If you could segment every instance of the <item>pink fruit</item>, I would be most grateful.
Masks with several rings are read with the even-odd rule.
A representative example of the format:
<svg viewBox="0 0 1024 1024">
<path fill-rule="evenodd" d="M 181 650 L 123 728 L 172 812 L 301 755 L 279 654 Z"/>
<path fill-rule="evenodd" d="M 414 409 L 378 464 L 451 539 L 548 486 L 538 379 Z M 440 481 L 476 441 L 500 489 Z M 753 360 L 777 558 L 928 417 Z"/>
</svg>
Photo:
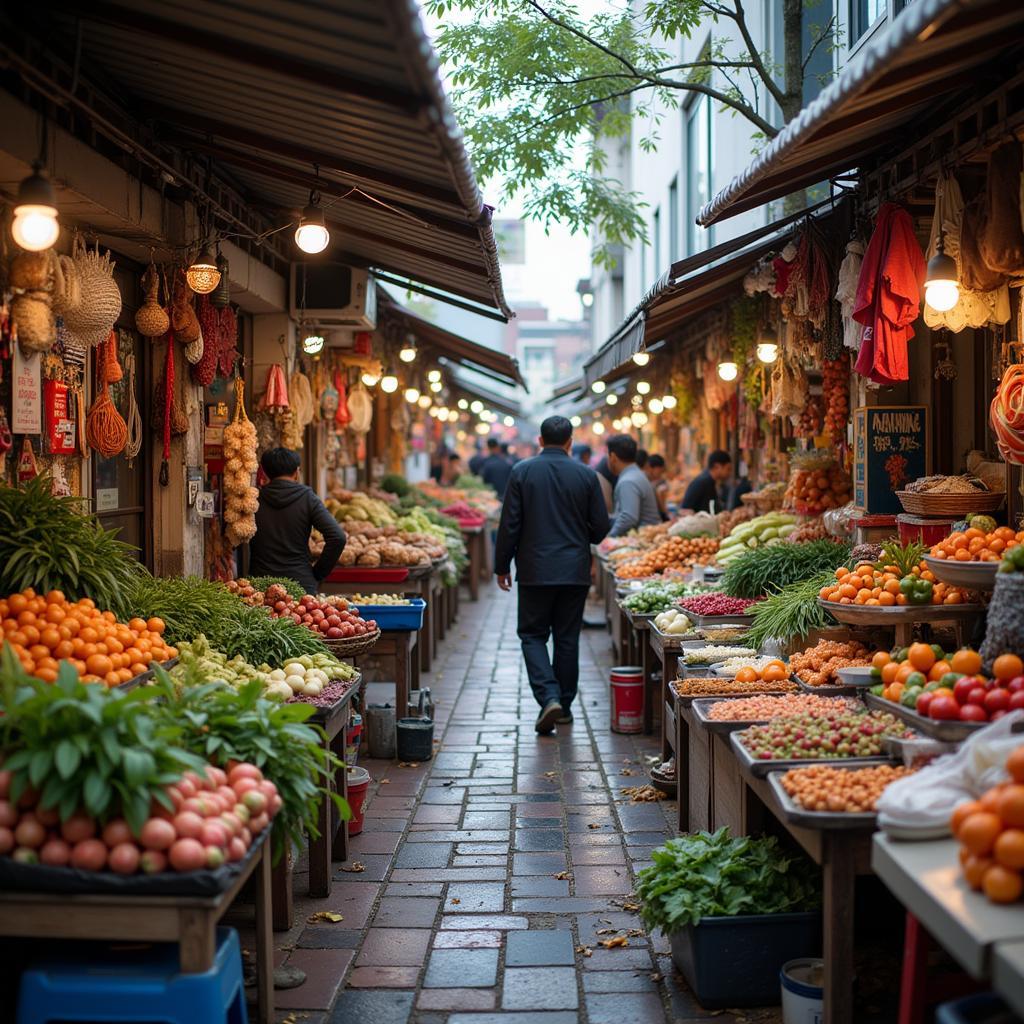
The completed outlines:
<svg viewBox="0 0 1024 1024">
<path fill-rule="evenodd" d="M 248 822 L 251 816 L 249 809 L 244 804 L 239 802 L 234 805 L 232 811 L 244 825 Z"/>
<path fill-rule="evenodd" d="M 38 852 L 34 849 L 23 847 L 19 847 L 12 853 L 12 859 L 18 863 L 32 865 L 37 864 L 39 860 Z"/>
<path fill-rule="evenodd" d="M 261 833 L 269 824 L 269 817 L 266 813 L 262 813 L 250 820 L 249 827 L 254 835 Z"/>
<path fill-rule="evenodd" d="M 19 815 L 16 808 L 8 801 L 5 799 L 0 801 L 0 827 L 13 828 L 17 823 Z"/>
<path fill-rule="evenodd" d="M 108 858 L 109 867 L 116 873 L 127 875 L 133 874 L 137 872 L 140 860 L 140 851 L 134 843 L 125 842 L 118 844 L 111 849 Z"/>
<path fill-rule="evenodd" d="M 277 787 L 271 780 L 265 780 L 259 783 L 259 790 L 266 798 L 268 802 L 277 794 Z"/>
<path fill-rule="evenodd" d="M 0 826 L 0 855 L 5 855 L 15 848 L 15 843 L 13 831 L 8 827 L 4 826 Z"/>
<path fill-rule="evenodd" d="M 25 809 L 33 807 L 38 803 L 39 793 L 32 787 L 28 785 L 15 805 L 20 809 Z"/>
<path fill-rule="evenodd" d="M 0 799 L 6 800 L 9 794 L 12 777 L 12 772 L 8 770 L 0 770 Z"/>
<path fill-rule="evenodd" d="M 177 871 L 191 871 L 198 870 L 205 866 L 206 860 L 206 853 L 202 845 L 195 838 L 180 838 L 171 846 L 169 853 L 169 858 L 172 868 Z"/>
<path fill-rule="evenodd" d="M 262 792 L 256 790 L 252 790 L 245 793 L 242 797 L 242 803 L 249 809 L 251 813 L 258 815 L 264 812 L 267 806 L 267 799 Z"/>
<path fill-rule="evenodd" d="M 160 818 L 151 818 L 143 825 L 140 835 L 141 842 L 144 847 L 151 850 L 162 851 L 169 849 L 177 837 L 174 825 L 170 821 Z"/>
<path fill-rule="evenodd" d="M 211 845 L 205 847 L 206 865 L 208 869 L 215 870 L 221 867 L 225 862 L 226 858 L 224 849 L 218 846 Z"/>
<path fill-rule="evenodd" d="M 236 782 L 240 779 L 245 778 L 251 778 L 258 782 L 262 780 L 263 776 L 261 770 L 254 765 L 247 763 L 240 763 L 232 768 L 228 775 L 228 783 L 234 787 Z"/>
<path fill-rule="evenodd" d="M 227 831 L 222 823 L 216 820 L 209 820 L 204 823 L 199 840 L 206 847 L 216 847 L 221 848 L 226 847 L 229 838 Z"/>
<path fill-rule="evenodd" d="M 275 816 L 280 810 L 283 805 L 283 799 L 280 794 L 276 794 L 271 798 L 269 809 L 271 817 Z"/>
<path fill-rule="evenodd" d="M 186 799 L 196 796 L 197 788 L 193 780 L 184 775 L 181 780 L 177 783 L 177 788 L 184 798 Z"/>
<path fill-rule="evenodd" d="M 224 826 L 229 838 L 239 835 L 242 825 L 240 820 L 233 812 L 226 812 L 221 814 L 219 820 Z"/>
<path fill-rule="evenodd" d="M 228 860 L 231 862 L 237 862 L 245 857 L 247 848 L 241 837 L 236 836 L 229 841 L 228 850 Z"/>
<path fill-rule="evenodd" d="M 207 773 L 213 781 L 216 787 L 220 787 L 225 785 L 227 780 L 227 774 L 219 767 L 211 765 L 207 769 Z"/>
<path fill-rule="evenodd" d="M 67 819 L 61 826 L 61 835 L 72 846 L 84 840 L 93 838 L 96 834 L 96 823 L 92 818 L 77 812 Z"/>
<path fill-rule="evenodd" d="M 19 846 L 32 848 L 34 849 L 40 847 L 46 839 L 46 828 L 30 813 L 23 816 L 14 831 L 15 838 Z"/>
<path fill-rule="evenodd" d="M 180 810 L 184 802 L 185 798 L 180 789 L 176 786 L 168 786 L 166 792 L 174 805 L 175 809 Z"/>
<path fill-rule="evenodd" d="M 197 840 L 202 830 L 204 819 L 192 811 L 183 811 L 174 818 L 173 825 L 177 835 L 182 838 Z"/>
<path fill-rule="evenodd" d="M 42 824 L 49 829 L 58 825 L 60 820 L 59 814 L 57 808 L 51 808 L 45 809 L 38 806 L 34 809 L 35 818 Z"/>
<path fill-rule="evenodd" d="M 232 787 L 237 797 L 240 798 L 249 791 L 258 791 L 259 781 L 250 777 L 242 777 L 232 783 Z"/>
<path fill-rule="evenodd" d="M 148 849 L 140 856 L 140 867 L 143 872 L 147 874 L 157 874 L 165 871 L 168 863 L 166 854 L 156 850 Z"/>
<path fill-rule="evenodd" d="M 133 842 L 131 830 L 126 821 L 122 819 L 112 819 L 104 828 L 102 834 L 102 840 L 110 850 L 121 844 Z"/>
<path fill-rule="evenodd" d="M 253 839 L 253 835 L 248 826 L 243 826 L 240 836 L 247 850 L 251 846 Z"/>
<path fill-rule="evenodd" d="M 39 850 L 39 858 L 42 864 L 54 866 L 65 866 L 70 862 L 71 854 L 71 846 L 62 838 L 49 838 Z"/>
<path fill-rule="evenodd" d="M 71 860 L 71 866 L 81 870 L 96 871 L 102 870 L 106 863 L 108 852 L 107 848 L 101 840 L 94 838 L 89 838 L 79 842 L 72 847 Z"/>
<path fill-rule="evenodd" d="M 226 784 L 224 784 L 218 787 L 217 792 L 221 799 L 229 801 L 227 809 L 230 810 L 231 808 L 237 800 L 237 796 L 233 788 Z"/>
</svg>

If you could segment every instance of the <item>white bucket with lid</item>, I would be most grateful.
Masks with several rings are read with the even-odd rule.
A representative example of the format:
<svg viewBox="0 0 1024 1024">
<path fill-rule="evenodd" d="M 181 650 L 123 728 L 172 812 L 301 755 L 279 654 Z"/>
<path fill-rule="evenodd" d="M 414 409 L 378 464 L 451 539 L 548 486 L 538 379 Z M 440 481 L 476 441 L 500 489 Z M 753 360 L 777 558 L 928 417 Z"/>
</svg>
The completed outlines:
<svg viewBox="0 0 1024 1024">
<path fill-rule="evenodd" d="M 784 1024 L 822 1024 L 824 1019 L 823 998 L 824 964 L 820 958 L 799 958 L 785 962 L 780 971 L 783 1017 Z"/>
</svg>

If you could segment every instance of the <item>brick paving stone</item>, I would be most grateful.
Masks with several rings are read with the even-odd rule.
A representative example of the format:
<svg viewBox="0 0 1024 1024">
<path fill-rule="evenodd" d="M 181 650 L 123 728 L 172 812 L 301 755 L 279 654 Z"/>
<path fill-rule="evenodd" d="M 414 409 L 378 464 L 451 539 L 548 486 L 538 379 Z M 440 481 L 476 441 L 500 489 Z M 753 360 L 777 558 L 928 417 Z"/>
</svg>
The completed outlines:
<svg viewBox="0 0 1024 1024">
<path fill-rule="evenodd" d="M 349 988 L 398 988 L 403 989 L 414 988 L 421 968 L 406 966 L 385 966 L 356 966 L 350 973 L 346 983 Z"/>
<path fill-rule="evenodd" d="M 573 869 L 575 893 L 579 896 L 602 895 L 625 895 L 632 891 L 633 885 L 629 872 L 625 867 L 603 866 L 580 866 Z"/>
<path fill-rule="evenodd" d="M 281 990 L 275 993 L 275 1005 L 282 1009 L 303 1009 L 326 1010 L 331 1007 L 346 970 L 355 955 L 353 949 L 312 949 L 302 948 L 292 952 L 286 963 L 305 972 L 307 978 L 303 984 L 293 989 Z"/>
<path fill-rule="evenodd" d="M 409 869 L 395 868 L 390 877 L 392 881 L 401 882 L 413 882 L 436 881 L 446 882 L 479 881 L 503 881 L 506 876 L 506 868 L 427 868 Z"/>
<path fill-rule="evenodd" d="M 368 991 L 347 991 L 340 993 L 330 1018 L 331 1024 L 351 1024 L 356 1021 L 360 1024 L 406 1024 L 413 1006 L 414 994 L 410 992 Z"/>
<path fill-rule="evenodd" d="M 388 896 L 411 897 L 442 897 L 444 885 L 440 882 L 390 882 L 385 889 L 384 895 Z"/>
<path fill-rule="evenodd" d="M 368 833 L 364 833 L 351 837 L 349 849 L 354 859 L 365 854 L 392 854 L 396 851 L 401 838 L 400 834 L 380 832 L 376 833 Z"/>
<path fill-rule="evenodd" d="M 335 878 L 341 880 L 357 877 L 363 882 L 378 882 L 383 881 L 392 863 L 392 855 L 381 855 L 371 854 L 367 855 L 351 856 L 349 860 L 335 866 Z M 362 870 L 355 872 L 344 870 L 351 867 L 357 862 L 362 865 Z"/>
<path fill-rule="evenodd" d="M 507 938 L 505 960 L 506 966 L 511 967 L 575 965 L 574 947 L 571 934 L 564 931 L 531 929 L 526 931 L 510 932 Z"/>
<path fill-rule="evenodd" d="M 356 961 L 356 966 L 421 966 L 425 961 L 432 933 L 430 929 L 385 928 L 371 927 L 367 932 Z"/>
<path fill-rule="evenodd" d="M 416 1002 L 419 1009 L 456 1011 L 493 1010 L 496 1004 L 496 992 L 492 990 L 464 988 L 452 988 L 450 989 L 424 989 Z"/>
<path fill-rule="evenodd" d="M 465 814 L 462 824 L 463 829 L 507 829 L 509 825 L 509 813 L 505 811 L 479 811 L 469 810 Z"/>
<path fill-rule="evenodd" d="M 480 915 L 467 917 L 449 916 L 443 916 L 441 922 L 441 930 L 495 930 L 500 931 L 524 929 L 528 927 L 529 923 L 526 917 L 517 915 Z"/>
<path fill-rule="evenodd" d="M 374 921 L 374 925 L 380 927 L 415 928 L 432 928 L 441 902 L 436 899 L 409 897 L 384 897 L 380 902 Z"/>
<path fill-rule="evenodd" d="M 457 868 L 484 867 L 500 867 L 505 865 L 507 861 L 507 856 L 497 856 L 473 854 L 475 855 L 456 855 L 452 861 L 452 867 Z"/>
<path fill-rule="evenodd" d="M 591 957 L 584 959 L 583 968 L 588 971 L 641 970 L 654 970 L 649 950 L 643 946 L 631 946 L 610 948 L 594 947 Z M 639 941 L 630 939 L 630 942 Z"/>
<path fill-rule="evenodd" d="M 498 961 L 498 949 L 478 949 L 435 949 L 431 952 L 423 984 L 425 988 L 490 988 L 496 984 Z"/>
<path fill-rule="evenodd" d="M 453 843 L 407 844 L 403 845 L 396 855 L 394 863 L 396 868 L 441 868 L 447 865 L 453 849 Z"/>
<path fill-rule="evenodd" d="M 621 845 L 602 847 L 570 847 L 570 859 L 574 865 L 607 865 L 611 864 L 624 866 L 626 862 L 626 857 Z"/>
<path fill-rule="evenodd" d="M 411 831 L 406 837 L 406 842 L 506 842 L 510 841 L 509 830 L 448 830 L 442 831 L 432 827 L 421 826 L 424 831 Z"/>
<path fill-rule="evenodd" d="M 458 825 L 462 814 L 462 807 L 458 804 L 424 804 L 418 809 L 413 818 L 414 824 L 430 823 L 435 824 Z"/>
<path fill-rule="evenodd" d="M 460 1013 L 451 1015 L 448 1019 L 448 1024 L 579 1024 L 579 1018 L 575 1011 L 562 1011 L 544 1012 L 530 1011 L 528 1012 L 491 1013 Z"/>
<path fill-rule="evenodd" d="M 512 900 L 512 912 L 518 914 L 544 913 L 553 914 L 571 914 L 602 910 L 611 907 L 607 898 L 578 898 L 517 898 Z"/>
<path fill-rule="evenodd" d="M 624 971 L 590 971 L 583 974 L 583 984 L 584 992 L 597 994 L 612 993 L 641 992 L 657 992 L 658 984 L 652 979 L 650 974 Z"/>
<path fill-rule="evenodd" d="M 462 949 L 483 948 L 500 948 L 502 941 L 502 933 L 498 931 L 438 931 L 434 936 L 433 948 L 458 948 Z"/>
<path fill-rule="evenodd" d="M 543 853 L 516 853 L 513 857 L 513 875 L 546 875 L 555 873 L 567 869 L 566 855 L 562 852 L 547 852 Z"/>
<path fill-rule="evenodd" d="M 504 909 L 505 897 L 505 887 L 503 883 L 454 883 L 448 886 L 448 894 L 444 907 L 444 913 L 466 913 L 499 912 Z"/>
<path fill-rule="evenodd" d="M 457 855 L 498 855 L 507 856 L 509 849 L 509 843 L 458 843 L 455 847 L 455 851 Z"/>
<path fill-rule="evenodd" d="M 527 817 L 517 816 L 515 820 L 515 825 L 516 829 L 548 829 L 550 828 L 561 829 L 562 821 L 561 817 Z"/>
<path fill-rule="evenodd" d="M 538 1010 L 577 1009 L 578 1003 L 575 970 L 571 967 L 528 967 L 518 968 L 510 967 L 505 970 L 502 992 L 502 1008 L 513 1010 Z"/>
<path fill-rule="evenodd" d="M 565 838 L 560 828 L 529 828 L 516 830 L 514 848 L 518 852 L 540 852 L 563 851 Z"/>
<path fill-rule="evenodd" d="M 590 1024 L 620 1024 L 624 1021 L 628 1021 L 632 1024 L 663 1024 L 665 1017 L 660 997 L 655 993 L 629 993 L 627 994 L 587 994 L 586 999 L 586 1007 Z"/>
<path fill-rule="evenodd" d="M 314 926 L 305 928 L 300 934 L 296 944 L 297 948 L 326 949 L 333 948 L 354 949 L 359 946 L 362 934 L 360 930 L 340 928 L 336 926 L 328 926 L 320 927 Z"/>
<path fill-rule="evenodd" d="M 420 805 L 437 805 L 460 804 L 464 801 L 465 789 L 451 787 L 447 788 L 434 787 L 426 789 Z"/>
<path fill-rule="evenodd" d="M 542 876 L 521 876 L 513 878 L 511 885 L 511 897 L 530 897 L 569 896 L 570 886 L 569 880 Z"/>
</svg>

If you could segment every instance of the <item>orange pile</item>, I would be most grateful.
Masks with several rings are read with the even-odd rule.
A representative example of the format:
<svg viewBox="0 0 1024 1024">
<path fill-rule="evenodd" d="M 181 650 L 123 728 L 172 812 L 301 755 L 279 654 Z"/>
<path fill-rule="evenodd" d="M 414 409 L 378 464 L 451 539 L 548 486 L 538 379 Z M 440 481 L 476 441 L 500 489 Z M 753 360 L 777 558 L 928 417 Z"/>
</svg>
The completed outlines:
<svg viewBox="0 0 1024 1024">
<path fill-rule="evenodd" d="M 938 657 L 935 648 L 923 642 L 916 642 L 907 647 L 907 657 L 900 662 L 883 650 L 873 653 L 871 665 L 880 670 L 880 678 L 884 688 L 881 695 L 886 699 L 895 702 L 900 701 L 911 677 L 918 674 L 924 677 L 925 683 L 915 680 L 921 687 L 927 683 L 941 681 L 949 672 L 964 676 L 976 676 L 982 671 L 982 659 L 976 651 L 966 648 L 958 650 L 948 659 Z"/>
<path fill-rule="evenodd" d="M 764 664 L 760 669 L 753 667 L 744 667 L 737 670 L 734 677 L 737 682 L 746 683 L 752 683 L 758 681 L 769 683 L 775 683 L 789 679 L 789 673 L 784 662 L 776 659 Z"/>
<path fill-rule="evenodd" d="M 148 670 L 152 665 L 177 656 L 177 649 L 166 644 L 162 638 L 165 623 L 157 617 L 146 620 L 134 617 L 128 624 L 118 623 L 112 611 L 99 611 L 88 597 L 72 603 L 59 591 L 51 591 L 43 597 L 30 588 L 0 600 L 0 632 L 29 675 L 51 683 L 56 681 L 60 660 L 69 660 L 84 682 L 117 686 Z"/>
<path fill-rule="evenodd" d="M 1016 532 L 1010 527 L 1002 526 L 989 533 L 973 527 L 963 532 L 955 532 L 931 548 L 930 554 L 935 558 L 962 561 L 1000 562 L 1006 552 L 1024 543 L 1024 531 Z"/>
<path fill-rule="evenodd" d="M 820 589 L 819 596 L 824 600 L 847 605 L 851 604 L 888 607 L 909 605 L 908 599 L 900 590 L 901 577 L 896 566 L 890 565 L 879 568 L 872 563 L 861 562 L 852 571 L 842 566 L 835 570 L 836 583 L 831 583 Z M 939 583 L 923 561 L 912 570 L 912 574 L 934 583 L 931 604 L 961 604 L 967 601 L 966 593 L 959 588 L 943 582 Z"/>
<path fill-rule="evenodd" d="M 619 577 L 636 579 L 648 577 L 672 568 L 688 568 L 696 564 L 711 564 L 718 549 L 719 543 L 717 539 L 708 537 L 692 538 L 670 537 L 655 547 L 617 566 L 614 573 Z"/>
<path fill-rule="evenodd" d="M 983 891 L 993 903 L 1012 903 L 1019 899 L 1024 891 L 1024 749 L 1019 746 L 1007 759 L 1006 768 L 1013 781 L 991 788 L 978 800 L 959 804 L 954 811 L 950 823 L 954 837 L 961 843 L 960 860 L 964 877 L 972 889 Z"/>
</svg>

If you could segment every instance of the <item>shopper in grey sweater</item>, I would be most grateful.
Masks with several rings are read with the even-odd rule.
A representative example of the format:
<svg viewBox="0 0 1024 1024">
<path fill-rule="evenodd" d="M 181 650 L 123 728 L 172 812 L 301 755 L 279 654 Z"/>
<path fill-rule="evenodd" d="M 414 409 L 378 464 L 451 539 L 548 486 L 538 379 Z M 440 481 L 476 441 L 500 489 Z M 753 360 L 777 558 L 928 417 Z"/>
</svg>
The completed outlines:
<svg viewBox="0 0 1024 1024">
<path fill-rule="evenodd" d="M 636 465 L 637 451 L 637 442 L 626 434 L 614 435 L 607 443 L 609 466 L 617 476 L 614 495 L 613 522 L 609 535 L 616 538 L 639 526 L 659 524 L 662 520 L 654 488 L 642 469 Z"/>
</svg>

